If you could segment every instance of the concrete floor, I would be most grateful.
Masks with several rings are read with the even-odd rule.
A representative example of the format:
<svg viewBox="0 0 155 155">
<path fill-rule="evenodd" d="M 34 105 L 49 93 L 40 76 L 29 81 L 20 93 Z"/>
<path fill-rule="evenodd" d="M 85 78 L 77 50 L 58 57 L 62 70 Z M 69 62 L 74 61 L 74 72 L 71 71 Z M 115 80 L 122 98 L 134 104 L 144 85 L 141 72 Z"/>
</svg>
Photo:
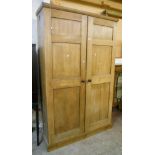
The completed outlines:
<svg viewBox="0 0 155 155">
<path fill-rule="evenodd" d="M 122 116 L 121 112 L 120 112 L 115 109 L 114 108 L 113 115 L 113 126 L 112 128 L 85 139 L 66 146 L 60 148 L 56 150 L 49 152 L 47 152 L 45 142 L 41 142 L 43 143 L 38 147 L 36 145 L 36 138 L 35 132 L 33 132 L 32 141 L 33 145 L 31 146 L 33 147 L 32 154 L 35 155 L 121 155 L 122 153 Z"/>
</svg>

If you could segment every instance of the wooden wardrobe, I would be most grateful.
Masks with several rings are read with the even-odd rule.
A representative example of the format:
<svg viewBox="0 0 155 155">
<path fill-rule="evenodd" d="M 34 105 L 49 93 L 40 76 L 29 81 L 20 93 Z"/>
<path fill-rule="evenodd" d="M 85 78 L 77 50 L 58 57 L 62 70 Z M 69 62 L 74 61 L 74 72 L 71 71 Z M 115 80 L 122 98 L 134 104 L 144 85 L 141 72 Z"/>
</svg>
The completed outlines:
<svg viewBox="0 0 155 155">
<path fill-rule="evenodd" d="M 85 12 L 80 12 L 76 10 L 68 9 L 52 5 L 52 6 L 43 3 L 37 12 L 38 22 L 38 48 L 40 53 L 41 71 L 41 78 L 43 99 L 44 111 L 44 136 L 48 145 L 48 150 L 52 149 L 85 137 L 98 131 L 111 127 L 112 106 L 113 98 L 114 74 L 114 58 L 115 48 L 116 26 L 117 19 Z"/>
</svg>

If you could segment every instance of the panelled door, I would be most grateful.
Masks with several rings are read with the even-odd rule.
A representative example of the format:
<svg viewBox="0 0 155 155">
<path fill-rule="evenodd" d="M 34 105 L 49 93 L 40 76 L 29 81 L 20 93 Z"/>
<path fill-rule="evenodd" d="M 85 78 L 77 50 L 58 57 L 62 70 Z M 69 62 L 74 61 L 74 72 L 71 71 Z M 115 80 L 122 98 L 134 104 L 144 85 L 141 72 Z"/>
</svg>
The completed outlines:
<svg viewBox="0 0 155 155">
<path fill-rule="evenodd" d="M 72 138 L 83 133 L 84 131 L 84 117 L 85 95 L 85 87 L 86 87 L 84 82 L 86 74 L 86 47 L 87 25 L 87 16 L 69 12 L 62 11 L 60 10 L 52 9 L 51 28 L 51 44 L 52 44 L 50 53 L 49 71 L 50 77 L 49 81 L 50 81 L 49 104 L 51 104 L 51 111 L 50 115 L 51 121 L 49 125 L 50 133 L 49 140 L 51 143 L 55 143 Z"/>
<path fill-rule="evenodd" d="M 88 28 L 87 49 L 87 73 L 86 78 L 87 76 L 86 93 L 86 114 L 85 123 L 86 131 L 91 131 L 99 128 L 109 124 L 111 123 L 112 100 L 113 96 L 113 92 L 114 72 L 114 58 L 115 30 L 115 23 L 112 21 L 110 21 L 98 18 L 92 17 L 88 17 Z"/>
</svg>

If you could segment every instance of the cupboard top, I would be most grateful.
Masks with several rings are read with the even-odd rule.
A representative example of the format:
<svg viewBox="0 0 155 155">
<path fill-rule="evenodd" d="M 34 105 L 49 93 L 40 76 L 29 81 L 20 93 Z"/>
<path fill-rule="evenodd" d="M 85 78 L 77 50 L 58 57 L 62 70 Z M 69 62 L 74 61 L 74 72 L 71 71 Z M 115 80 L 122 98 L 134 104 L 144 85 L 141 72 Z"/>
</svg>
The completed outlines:
<svg viewBox="0 0 155 155">
<path fill-rule="evenodd" d="M 53 9 L 66 11 L 80 14 L 91 16 L 99 18 L 101 18 L 117 22 L 119 20 L 116 18 L 103 15 L 101 15 L 89 12 L 84 11 L 80 11 L 76 9 L 66 8 L 67 7 L 58 6 L 53 4 L 49 4 L 44 2 L 43 1 L 38 9 L 37 8 L 36 15 L 38 15 L 40 11 L 44 8 L 49 8 Z"/>
</svg>

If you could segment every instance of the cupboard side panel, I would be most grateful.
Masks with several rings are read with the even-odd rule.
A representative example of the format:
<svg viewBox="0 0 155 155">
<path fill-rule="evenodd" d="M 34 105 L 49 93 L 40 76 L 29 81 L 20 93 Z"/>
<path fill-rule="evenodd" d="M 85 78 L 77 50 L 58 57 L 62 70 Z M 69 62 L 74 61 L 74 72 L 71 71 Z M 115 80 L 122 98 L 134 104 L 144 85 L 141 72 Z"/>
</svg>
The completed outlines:
<svg viewBox="0 0 155 155">
<path fill-rule="evenodd" d="M 39 12 L 37 19 L 38 25 L 38 47 L 40 59 L 41 80 L 42 97 L 43 107 L 43 111 L 44 129 L 44 135 L 45 141 L 49 144 L 51 143 L 51 139 L 49 135 L 50 135 L 52 127 L 52 120 L 51 122 L 52 117 L 50 113 L 49 112 L 51 109 L 52 108 L 50 103 L 51 97 L 49 97 L 49 87 L 48 89 L 49 81 L 49 72 L 48 72 L 50 65 L 48 56 L 51 49 L 51 35 L 50 37 L 51 29 L 51 10 L 48 8 L 43 8 L 40 13 Z"/>
<path fill-rule="evenodd" d="M 40 77 L 41 83 L 42 100 L 43 108 L 43 115 L 44 131 L 44 138 L 48 144 L 48 133 L 47 116 L 47 112 L 46 91 L 46 84 L 45 79 L 46 81 L 45 72 L 45 58 L 44 41 L 44 15 L 43 10 L 38 14 L 37 19 L 37 24 L 38 40 L 38 51 L 40 62 L 40 71 L 41 79 Z"/>
</svg>

